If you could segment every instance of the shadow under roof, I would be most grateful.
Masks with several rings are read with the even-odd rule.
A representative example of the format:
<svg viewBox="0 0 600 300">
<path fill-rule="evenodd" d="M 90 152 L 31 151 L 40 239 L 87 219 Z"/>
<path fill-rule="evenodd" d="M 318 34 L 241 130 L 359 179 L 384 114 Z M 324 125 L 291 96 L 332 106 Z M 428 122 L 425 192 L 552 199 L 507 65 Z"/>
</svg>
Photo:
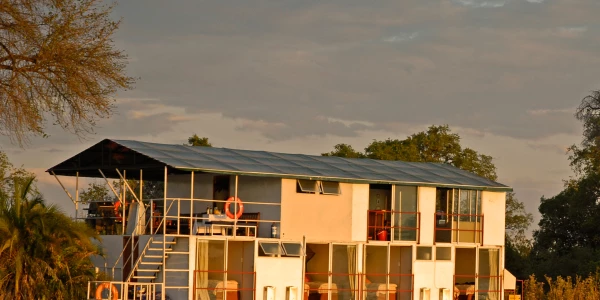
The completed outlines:
<svg viewBox="0 0 600 300">
<path fill-rule="evenodd" d="M 209 147 L 194 147 L 185 145 L 153 143 L 129 140 L 116 140 L 106 139 L 46 171 L 64 176 L 101 177 L 99 169 L 109 178 L 119 178 L 115 169 L 128 170 L 127 178 L 139 178 L 139 169 L 143 170 L 143 179 L 148 180 L 163 180 L 166 166 L 169 173 L 186 173 L 191 171 L 222 174 L 230 174 L 350 182 L 401 184 L 428 186 L 462 187 L 488 190 L 511 191 L 510 187 L 443 163 L 408 162 L 319 156 Z"/>
</svg>

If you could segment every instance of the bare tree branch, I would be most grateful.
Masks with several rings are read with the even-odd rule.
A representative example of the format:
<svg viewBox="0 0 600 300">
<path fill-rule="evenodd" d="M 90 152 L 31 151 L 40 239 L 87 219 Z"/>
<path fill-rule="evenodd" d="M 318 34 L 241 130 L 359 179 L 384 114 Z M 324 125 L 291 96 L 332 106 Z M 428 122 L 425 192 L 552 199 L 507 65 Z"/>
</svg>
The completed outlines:
<svg viewBox="0 0 600 300">
<path fill-rule="evenodd" d="M 134 82 L 133 78 L 126 75 L 127 56 L 120 50 L 114 48 L 112 37 L 120 25 L 120 21 L 113 21 L 109 16 L 115 4 L 107 5 L 101 0 L 0 0 L 0 134 L 8 136 L 22 147 L 31 136 L 44 135 L 47 122 L 51 120 L 66 130 L 81 135 L 92 131 L 97 119 L 109 117 L 112 113 L 115 93 L 120 89 L 131 89 Z"/>
</svg>

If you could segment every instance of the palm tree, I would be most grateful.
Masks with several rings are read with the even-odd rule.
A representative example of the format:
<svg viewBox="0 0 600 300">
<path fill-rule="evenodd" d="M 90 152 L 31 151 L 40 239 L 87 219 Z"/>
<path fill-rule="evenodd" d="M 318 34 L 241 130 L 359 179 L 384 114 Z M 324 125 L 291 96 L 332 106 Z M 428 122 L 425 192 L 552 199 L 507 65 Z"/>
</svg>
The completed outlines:
<svg viewBox="0 0 600 300">
<path fill-rule="evenodd" d="M 0 299 L 78 299 L 85 298 L 87 280 L 94 280 L 95 274 L 93 266 L 90 260 L 90 256 L 101 254 L 99 248 L 93 243 L 92 238 L 97 238 L 95 232 L 85 224 L 72 220 L 53 205 L 47 206 L 42 197 L 34 187 L 35 178 L 31 176 L 12 176 L 11 193 L 4 193 L 4 197 L 0 201 Z"/>
</svg>

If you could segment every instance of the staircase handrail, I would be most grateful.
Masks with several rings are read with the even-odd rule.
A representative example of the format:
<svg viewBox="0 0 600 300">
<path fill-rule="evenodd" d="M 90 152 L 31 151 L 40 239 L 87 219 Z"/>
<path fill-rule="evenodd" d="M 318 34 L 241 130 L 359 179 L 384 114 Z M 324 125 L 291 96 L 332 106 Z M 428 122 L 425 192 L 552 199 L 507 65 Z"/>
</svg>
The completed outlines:
<svg viewBox="0 0 600 300">
<path fill-rule="evenodd" d="M 138 266 L 145 255 L 146 252 L 149 247 L 154 239 L 155 233 L 152 233 L 152 234 L 149 238 L 147 243 L 134 264 L 129 274 L 124 282 L 130 282 L 131 278 L 133 275 Z M 160 228 L 163 224 L 166 217 L 166 213 L 165 212 L 165 216 L 161 219 L 157 228 Z M 163 256 L 164 254 L 166 240 L 166 238 L 164 235 L 164 230 L 163 232 Z M 172 201 L 168 208 L 164 211 L 168 212 L 173 204 L 176 202 Z"/>
<path fill-rule="evenodd" d="M 133 255 L 133 249 L 136 249 L 139 244 L 139 239 L 134 246 L 133 242 L 136 230 L 133 230 L 132 234 L 130 236 L 130 241 L 132 245 L 132 250 L 127 260 L 123 261 L 123 266 L 125 266 L 130 260 Z M 142 214 L 138 215 L 137 219 L 134 225 L 134 228 L 137 228 L 141 222 L 142 219 L 146 217 L 146 213 L 145 212 L 147 208 L 142 201 L 139 203 L 144 206 L 144 214 Z M 111 269 L 112 276 L 114 279 L 114 273 L 118 263 L 123 257 L 125 252 L 126 247 L 124 247 L 124 248 L 115 262 Z M 144 222 L 142 233 L 146 230 L 148 225 Z"/>
</svg>

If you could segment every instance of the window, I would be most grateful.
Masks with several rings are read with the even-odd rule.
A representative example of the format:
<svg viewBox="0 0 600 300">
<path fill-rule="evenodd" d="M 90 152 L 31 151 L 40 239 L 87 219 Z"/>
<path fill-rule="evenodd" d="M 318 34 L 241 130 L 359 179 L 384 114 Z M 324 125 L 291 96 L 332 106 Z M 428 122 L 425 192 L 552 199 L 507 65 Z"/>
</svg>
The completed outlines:
<svg viewBox="0 0 600 300">
<path fill-rule="evenodd" d="M 481 214 L 481 191 L 460 189 L 449 189 L 437 188 L 436 205 L 436 212 L 441 216 L 445 214 L 455 214 L 453 218 L 454 221 L 460 220 L 461 221 L 473 222 L 480 221 L 477 215 Z M 444 225 L 444 223 L 451 220 L 441 220 L 446 218 L 441 217 L 438 221 L 438 226 Z"/>
<path fill-rule="evenodd" d="M 282 247 L 284 251 L 284 255 L 287 256 L 294 256 L 298 257 L 302 255 L 302 244 L 297 242 L 282 242 Z"/>
<path fill-rule="evenodd" d="M 316 193 L 317 191 L 317 181 L 313 180 L 299 179 L 297 181 L 297 192 L 304 193 Z"/>
<path fill-rule="evenodd" d="M 280 246 L 279 242 L 259 242 L 260 249 L 259 256 L 270 256 L 272 257 L 280 255 L 282 252 L 281 246 Z"/>
<path fill-rule="evenodd" d="M 339 182 L 329 181 L 320 181 L 320 192 L 321 194 L 332 195 L 337 195 L 341 194 L 340 186 Z"/>
<path fill-rule="evenodd" d="M 297 179 L 297 193 L 311 193 L 318 194 L 316 193 L 327 195 L 341 195 L 340 183 L 333 181 L 321 181 L 302 179 Z"/>
<path fill-rule="evenodd" d="M 259 244 L 259 256 L 264 256 L 279 257 L 277 256 L 286 257 L 301 257 L 303 253 L 302 244 L 299 242 L 284 242 L 260 241 Z"/>
<path fill-rule="evenodd" d="M 451 254 L 452 252 L 450 247 L 436 247 L 436 260 L 443 260 L 450 261 L 451 259 Z"/>
<path fill-rule="evenodd" d="M 417 260 L 431 260 L 432 258 L 432 247 L 417 246 Z"/>
</svg>

